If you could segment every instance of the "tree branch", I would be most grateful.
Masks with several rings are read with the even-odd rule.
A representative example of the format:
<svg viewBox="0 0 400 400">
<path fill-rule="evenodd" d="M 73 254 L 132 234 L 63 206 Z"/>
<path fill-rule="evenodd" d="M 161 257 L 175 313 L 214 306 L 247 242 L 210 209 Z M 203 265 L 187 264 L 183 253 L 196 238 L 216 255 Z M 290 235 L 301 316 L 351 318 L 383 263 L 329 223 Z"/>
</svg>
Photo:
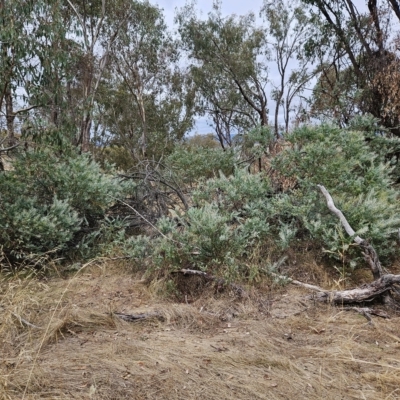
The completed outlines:
<svg viewBox="0 0 400 400">
<path fill-rule="evenodd" d="M 3 148 L 5 149 L 0 148 L 0 153 L 8 152 L 9 151 L 19 146 L 21 144 L 19 143 L 16 144 L 7 148 Z"/>
<path fill-rule="evenodd" d="M 383 274 L 383 269 L 381 265 L 377 254 L 374 248 L 365 240 L 360 237 L 355 235 L 355 232 L 346 219 L 342 212 L 338 209 L 336 207 L 331 196 L 324 186 L 320 185 L 317 185 L 325 197 L 327 201 L 327 205 L 330 210 L 338 217 L 342 225 L 346 232 L 349 236 L 353 237 L 354 242 L 359 245 L 362 249 L 364 258 L 369 265 L 373 274 L 374 279 L 379 279 Z"/>
<path fill-rule="evenodd" d="M 354 236 L 354 240 L 357 244 L 361 244 L 363 240 L 360 236 L 355 236 L 355 232 L 350 225 L 345 217 L 341 211 L 341 210 L 337 209 L 331 196 L 324 186 L 320 185 L 317 185 L 325 197 L 327 201 L 327 205 L 330 211 L 332 211 L 339 219 L 343 227 L 348 235 L 352 237 Z"/>
</svg>

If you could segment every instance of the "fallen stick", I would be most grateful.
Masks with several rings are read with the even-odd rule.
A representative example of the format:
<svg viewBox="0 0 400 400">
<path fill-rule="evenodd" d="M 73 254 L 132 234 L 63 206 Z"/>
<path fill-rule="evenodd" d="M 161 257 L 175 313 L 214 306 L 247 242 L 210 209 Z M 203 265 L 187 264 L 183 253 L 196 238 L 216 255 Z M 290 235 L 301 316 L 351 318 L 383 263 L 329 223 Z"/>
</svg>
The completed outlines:
<svg viewBox="0 0 400 400">
<path fill-rule="evenodd" d="M 160 313 L 156 312 L 152 313 L 148 313 L 132 314 L 118 313 L 114 313 L 115 316 L 128 322 L 135 322 L 146 319 L 155 318 L 163 319 L 163 317 Z"/>
<path fill-rule="evenodd" d="M 371 315 L 375 315 L 385 319 L 390 319 L 389 315 L 385 312 L 381 310 L 376 310 L 371 308 L 365 307 L 351 307 L 343 309 L 346 311 L 355 311 L 359 313 L 365 317 L 369 322 L 373 322 L 372 321 Z"/>
<path fill-rule="evenodd" d="M 30 327 L 37 329 L 44 329 L 31 323 L 23 318 L 17 314 L 13 312 L 10 313 L 19 320 L 19 322 L 24 324 Z"/>
<path fill-rule="evenodd" d="M 274 277 L 283 281 L 286 281 L 297 286 L 300 286 L 317 292 L 321 292 L 323 293 L 327 292 L 327 291 L 315 285 L 313 285 L 305 283 L 292 279 L 292 278 L 281 275 L 268 271 L 265 268 L 264 270 L 266 273 Z"/>
</svg>

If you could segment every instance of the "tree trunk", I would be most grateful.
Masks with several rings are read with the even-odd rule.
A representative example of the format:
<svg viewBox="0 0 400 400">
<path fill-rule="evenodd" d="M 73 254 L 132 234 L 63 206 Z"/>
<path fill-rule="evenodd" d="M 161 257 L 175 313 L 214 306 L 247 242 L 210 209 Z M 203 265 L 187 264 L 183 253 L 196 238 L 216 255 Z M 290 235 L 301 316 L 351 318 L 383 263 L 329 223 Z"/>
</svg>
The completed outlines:
<svg viewBox="0 0 400 400">
<path fill-rule="evenodd" d="M 5 92 L 5 98 L 6 114 L 6 118 L 7 128 L 9 140 L 9 145 L 12 146 L 16 143 L 14 128 L 15 114 L 13 108 L 13 102 L 12 93 L 10 89 L 10 85 L 8 83 Z"/>
</svg>

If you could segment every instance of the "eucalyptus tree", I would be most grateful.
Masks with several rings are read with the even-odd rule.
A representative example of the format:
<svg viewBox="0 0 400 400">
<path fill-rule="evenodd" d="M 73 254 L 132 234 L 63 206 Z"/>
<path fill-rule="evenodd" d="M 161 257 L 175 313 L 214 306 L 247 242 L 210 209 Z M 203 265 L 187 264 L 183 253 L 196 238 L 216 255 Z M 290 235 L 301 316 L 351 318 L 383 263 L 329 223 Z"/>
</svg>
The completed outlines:
<svg viewBox="0 0 400 400">
<path fill-rule="evenodd" d="M 107 72 L 109 81 L 110 96 L 102 98 L 99 102 L 105 106 L 105 117 L 103 121 L 106 137 L 111 135 L 114 143 L 123 144 L 135 158 L 160 156 L 184 136 L 191 128 L 193 121 L 193 90 L 183 68 L 179 63 L 179 50 L 176 42 L 168 31 L 161 9 L 146 2 L 133 2 L 130 14 L 126 21 L 125 27 L 115 39 L 110 55 L 110 67 Z"/>
<path fill-rule="evenodd" d="M 209 65 L 201 67 L 191 66 L 191 76 L 197 89 L 197 94 L 196 109 L 199 115 L 211 117 L 211 125 L 214 129 L 219 142 L 223 149 L 230 148 L 233 144 L 233 138 L 236 133 L 242 134 L 258 124 L 258 119 L 254 110 L 247 102 L 243 101 L 243 97 L 235 84 L 224 76 L 215 73 L 213 65 Z"/>
<path fill-rule="evenodd" d="M 14 94 L 16 87 L 16 82 L 18 73 L 17 62 L 19 65 L 21 59 L 25 54 L 25 47 L 20 40 L 15 39 L 17 30 L 23 31 L 22 29 L 23 21 L 16 20 L 16 9 L 19 4 L 15 4 L 14 9 L 4 0 L 0 0 L 0 44 L 1 48 L 0 61 L 0 109 L 2 120 L 5 116 L 6 128 L 11 142 L 14 141 L 14 121 L 16 115 L 14 111 Z"/>
<path fill-rule="evenodd" d="M 113 1 L 107 0 L 67 0 L 68 5 L 66 12 L 73 24 L 76 35 L 76 41 L 80 47 L 82 52 L 79 75 L 81 118 L 79 131 L 77 136 L 76 143 L 85 152 L 89 151 L 94 106 L 97 92 L 103 75 L 108 63 L 110 53 L 115 41 L 120 33 L 124 30 L 132 9 L 132 2 L 128 0 Z"/>
<path fill-rule="evenodd" d="M 74 41 L 70 37 L 74 33 L 73 28 L 65 14 L 65 7 L 62 1 L 54 0 L 39 0 L 34 2 L 1 0 L 0 7 L 0 44 L 1 48 L 0 65 L 0 103 L 1 117 L 6 120 L 7 130 L 11 141 L 16 141 L 14 136 L 16 132 L 33 136 L 35 140 L 49 140 L 61 145 L 67 141 L 71 142 L 71 135 L 74 131 L 74 111 L 71 103 L 70 88 L 76 69 L 78 49 Z M 16 131 L 15 123 L 18 119 L 21 128 Z"/>
<path fill-rule="evenodd" d="M 39 57 L 43 49 L 42 44 L 51 34 L 50 30 L 45 30 L 38 17 L 46 14 L 46 9 L 49 5 L 46 1 L 29 2 L 17 0 L 0 0 L 0 105 L 1 119 L 5 120 L 7 132 L 11 142 L 15 142 L 15 122 L 17 118 L 27 114 L 29 110 L 38 107 L 41 103 L 28 104 L 29 88 L 40 86 L 41 76 L 41 65 Z M 52 25 L 52 29 L 56 28 Z"/>
<path fill-rule="evenodd" d="M 268 68 L 266 62 L 268 55 L 264 30 L 256 27 L 255 16 L 251 13 L 244 16 L 234 16 L 222 17 L 221 3 L 215 2 L 212 11 L 205 20 L 199 18 L 193 3 L 189 4 L 179 11 L 176 18 L 183 48 L 187 51 L 189 57 L 192 76 L 198 90 L 198 105 L 200 113 L 207 114 L 213 119 L 218 136 L 223 148 L 231 144 L 230 132 L 244 130 L 251 126 L 268 125 L 268 113 L 266 88 L 268 76 Z"/>
<path fill-rule="evenodd" d="M 311 66 L 311 59 L 304 51 L 304 47 L 311 34 L 310 25 L 310 20 L 308 16 L 308 9 L 298 1 L 291 1 L 279 0 L 273 1 L 265 0 L 261 13 L 266 21 L 268 34 L 268 40 L 272 49 L 272 59 L 276 67 L 279 77 L 275 80 L 270 78 L 273 86 L 272 97 L 275 102 L 274 123 L 276 137 L 278 136 L 279 124 L 279 114 L 281 109 L 283 109 L 284 120 L 285 124 L 285 132 L 289 130 L 290 116 L 291 112 L 295 110 L 293 102 L 297 95 L 299 97 L 306 88 L 306 86 L 315 75 L 315 71 Z"/>
<path fill-rule="evenodd" d="M 351 0 L 301 0 L 306 4 L 312 6 L 315 35 L 309 42 L 307 46 L 309 52 L 320 57 L 321 76 L 316 95 L 318 100 L 314 107 L 320 102 L 322 95 L 324 102 L 331 97 L 331 106 L 335 107 L 335 101 L 343 101 L 353 102 L 353 113 L 369 113 L 380 120 L 383 125 L 388 128 L 396 135 L 400 136 L 400 103 L 398 78 L 400 69 L 400 62 L 396 48 L 396 33 L 391 30 L 395 19 L 400 21 L 399 2 L 395 0 L 380 1 L 376 0 L 368 0 L 366 8 L 357 7 L 356 2 Z M 330 96 L 330 91 L 335 96 Z M 347 89 L 343 91 L 340 87 Z"/>
</svg>

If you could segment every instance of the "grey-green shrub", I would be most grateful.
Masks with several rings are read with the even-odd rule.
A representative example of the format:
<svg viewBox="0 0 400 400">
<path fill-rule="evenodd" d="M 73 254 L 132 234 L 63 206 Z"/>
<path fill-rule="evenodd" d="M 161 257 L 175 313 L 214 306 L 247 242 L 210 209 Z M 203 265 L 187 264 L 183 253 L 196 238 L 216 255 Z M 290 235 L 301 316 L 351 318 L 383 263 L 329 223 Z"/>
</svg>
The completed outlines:
<svg viewBox="0 0 400 400">
<path fill-rule="evenodd" d="M 102 171 L 98 164 L 85 155 L 58 156 L 50 151 L 43 150 L 22 153 L 14 161 L 12 170 L 0 173 L 0 242 L 2 246 L 2 250 L 10 260 L 17 259 L 21 261 L 30 254 L 42 254 L 55 249 L 62 250 L 82 244 L 99 226 L 100 221 L 104 219 L 106 210 L 124 190 L 123 185 L 109 174 Z"/>
<path fill-rule="evenodd" d="M 225 151 L 219 148 L 213 148 L 196 146 L 192 147 L 183 146 L 181 147 L 177 147 L 174 152 L 167 157 L 166 163 L 185 184 L 194 184 L 200 179 L 208 179 L 218 175 L 220 170 L 227 175 L 233 174 L 235 157 L 234 152 L 231 148 Z"/>
<path fill-rule="evenodd" d="M 158 257 L 158 264 L 160 268 L 195 268 L 222 275 L 229 279 L 237 279 L 241 274 L 242 278 L 252 275 L 252 253 L 254 249 L 262 247 L 265 254 L 271 251 L 270 247 L 278 248 L 274 241 L 282 242 L 282 237 L 287 243 L 289 232 L 288 227 L 281 222 L 275 215 L 271 189 L 268 178 L 261 174 L 250 174 L 246 169 L 237 169 L 233 175 L 227 177 L 221 173 L 219 177 L 203 181 L 199 184 L 193 195 L 194 206 L 175 220 L 168 218 L 164 218 L 158 222 L 158 228 L 168 239 L 163 238 L 157 247 Z M 279 236 L 280 232 L 284 227 L 286 236 Z"/>
<path fill-rule="evenodd" d="M 161 238 L 158 252 L 162 259 L 163 263 L 178 268 L 197 268 L 205 270 L 214 266 L 223 264 L 228 254 L 238 252 L 237 233 L 229 224 L 229 217 L 219 212 L 218 208 L 215 204 L 209 203 L 203 206 L 190 208 L 179 220 L 180 230 L 172 220 L 164 218 L 159 221 L 158 226 L 168 238 Z"/>
<path fill-rule="evenodd" d="M 286 138 L 290 145 L 271 161 L 274 172 L 271 179 L 266 173 L 250 174 L 247 169 L 237 169 L 232 173 L 224 173 L 222 169 L 212 169 L 203 164 L 206 157 L 191 169 L 194 162 L 183 149 L 183 160 L 176 160 L 177 165 L 181 162 L 182 177 L 186 172 L 196 184 L 191 201 L 192 206 L 186 211 L 175 210 L 175 217 L 163 217 L 156 223 L 161 235 L 152 230 L 153 237 L 141 236 L 126 240 L 120 248 L 123 253 L 131 256 L 139 264 L 167 273 L 173 270 L 184 268 L 200 269 L 235 280 L 240 276 L 252 279 L 259 274 L 259 266 L 267 265 L 282 257 L 290 246 L 304 240 L 336 257 L 342 257 L 344 252 L 348 255 L 347 260 L 356 261 L 362 256 L 342 228 L 336 216 L 328 210 L 325 199 L 318 189 L 316 184 L 323 184 L 330 192 L 338 206 L 361 236 L 372 241 L 384 262 L 396 254 L 397 229 L 400 225 L 398 194 L 393 182 L 392 169 L 382 154 L 374 151 L 363 132 L 340 129 L 332 125 L 299 128 Z M 278 179 L 291 181 L 291 185 L 276 185 Z M 261 148 L 269 145 L 267 140 L 260 144 Z M 179 155 L 178 150 L 170 160 Z"/>
<path fill-rule="evenodd" d="M 331 254 L 339 254 L 339 249 L 348 248 L 353 239 L 346 237 L 337 218 L 328 210 L 325 200 L 316 185 L 321 184 L 325 186 L 332 196 L 338 208 L 342 210 L 352 227 L 372 242 L 382 258 L 396 254 L 395 234 L 400 226 L 400 209 L 397 190 L 393 186 L 391 175 L 392 169 L 389 164 L 383 162 L 382 157 L 371 150 L 362 132 L 345 130 L 332 126 L 325 125 L 316 127 L 304 127 L 293 132 L 287 139 L 293 145 L 277 156 L 272 164 L 282 176 L 297 180 L 297 187 L 282 198 L 282 209 L 299 221 L 300 225 L 306 228 L 312 238 L 319 241 Z"/>
</svg>

